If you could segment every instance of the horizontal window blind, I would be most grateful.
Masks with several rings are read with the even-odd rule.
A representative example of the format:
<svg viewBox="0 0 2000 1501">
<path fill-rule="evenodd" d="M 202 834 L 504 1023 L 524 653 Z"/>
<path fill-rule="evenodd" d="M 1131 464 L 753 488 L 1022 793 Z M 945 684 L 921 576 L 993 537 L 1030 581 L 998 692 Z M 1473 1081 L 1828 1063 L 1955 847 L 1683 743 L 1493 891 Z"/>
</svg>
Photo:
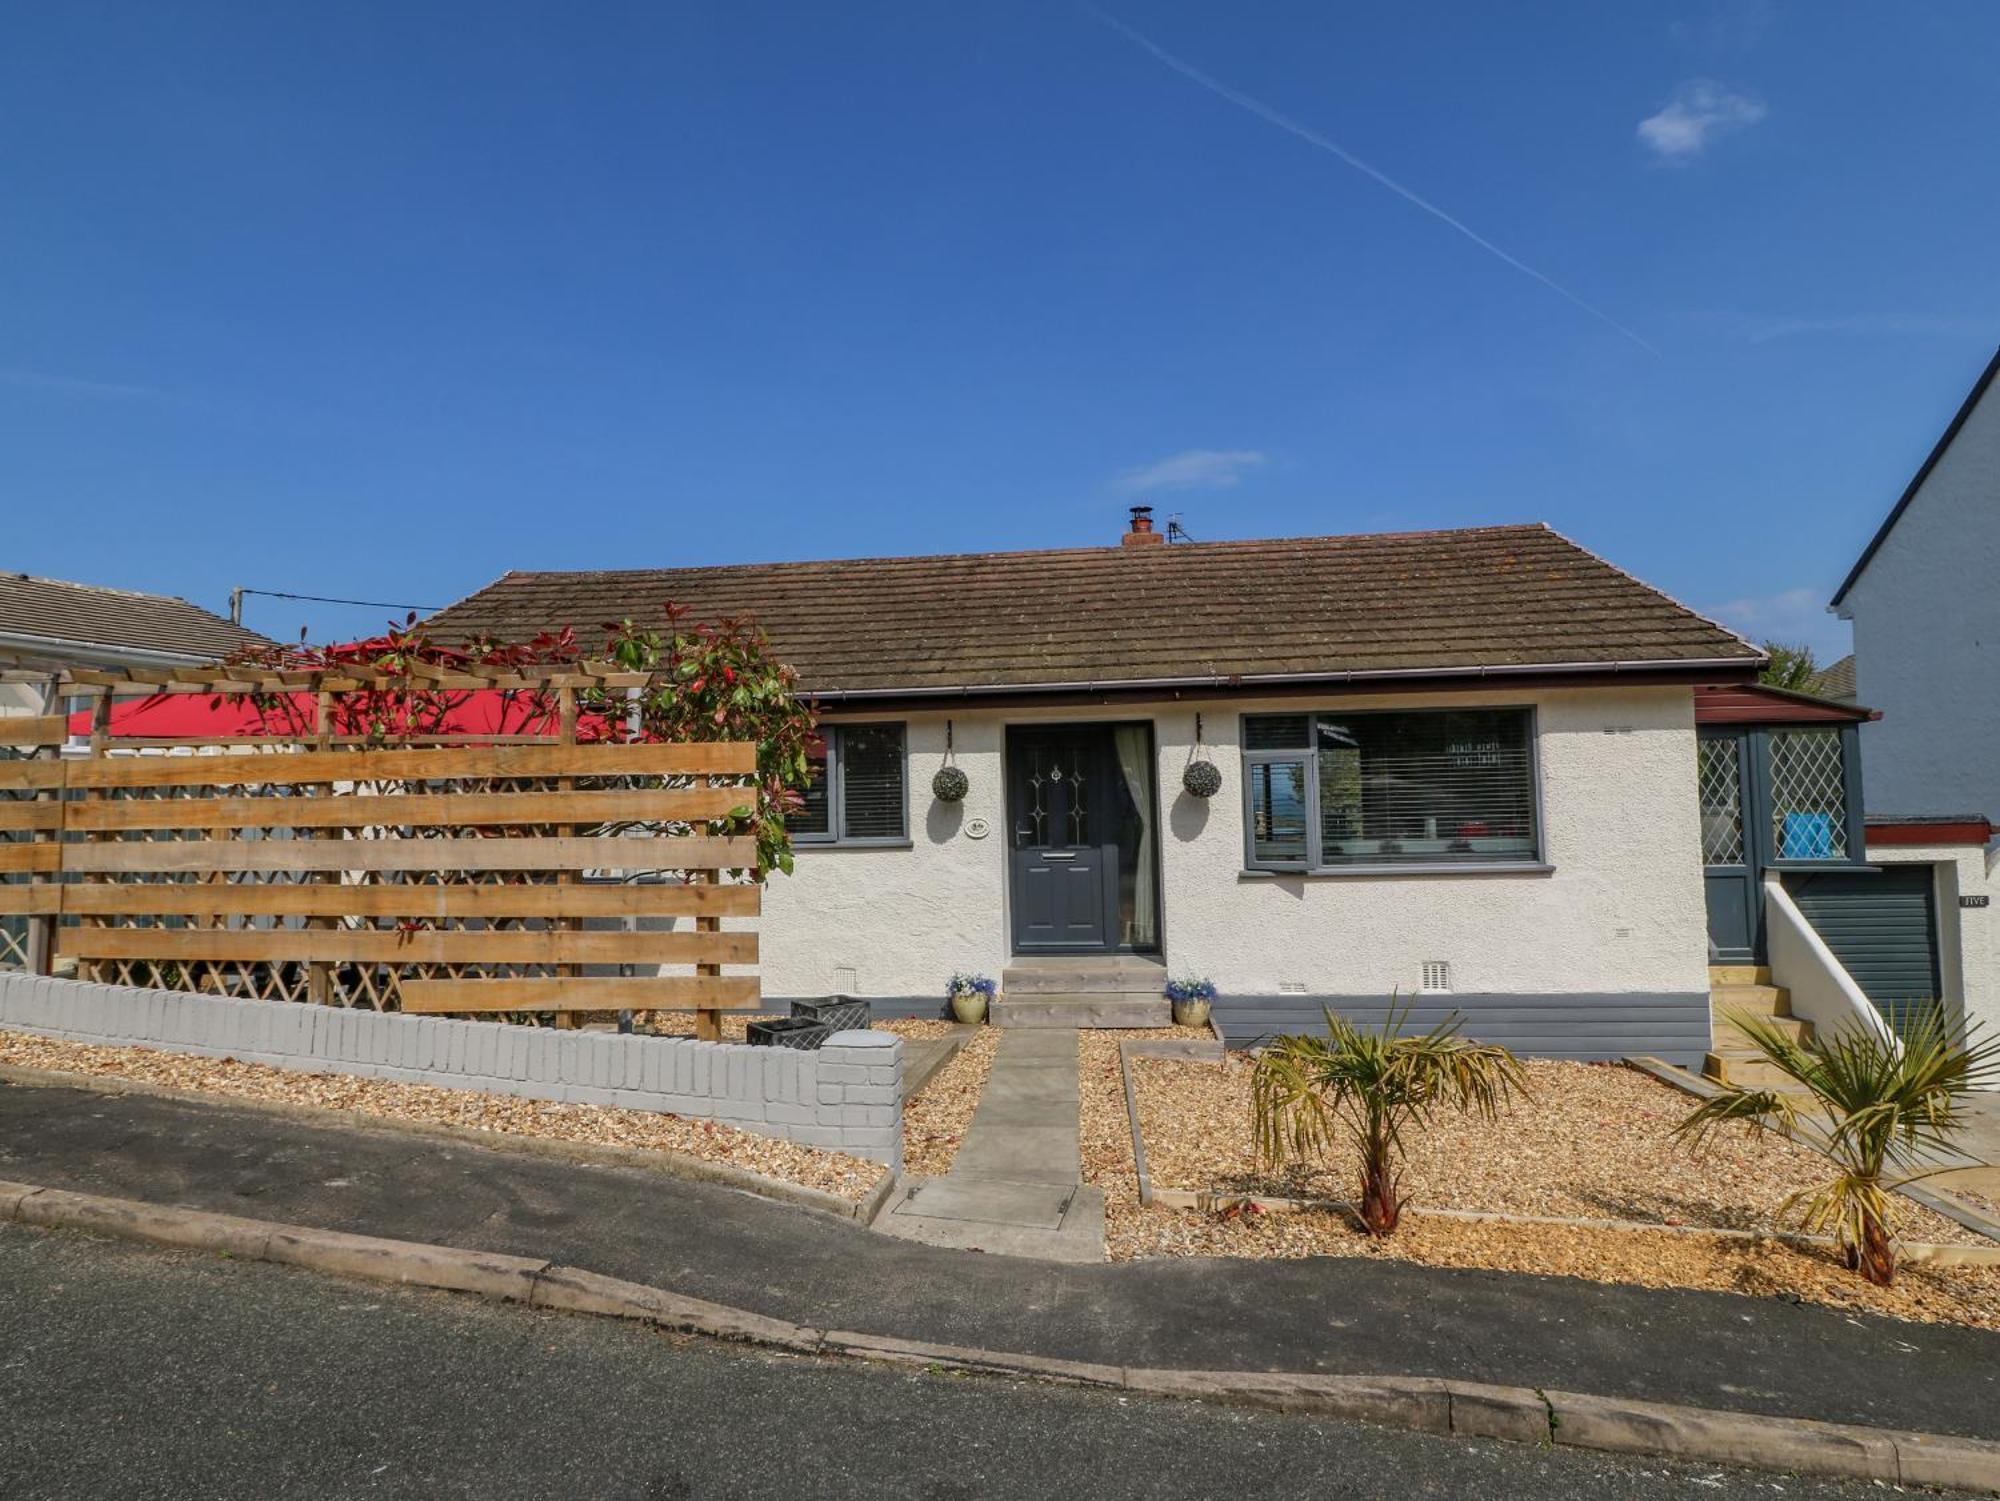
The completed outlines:
<svg viewBox="0 0 2000 1501">
<path fill-rule="evenodd" d="M 902 725 L 848 726 L 841 729 L 842 837 L 851 839 L 900 838 L 905 833 L 904 742 Z"/>
<path fill-rule="evenodd" d="M 904 725 L 898 724 L 824 726 L 817 744 L 808 751 L 809 785 L 803 790 L 804 806 L 787 823 L 796 840 L 807 842 L 902 840 L 907 835 Z"/>
<path fill-rule="evenodd" d="M 1530 712 L 1521 709 L 1253 716 L 1245 722 L 1246 772 L 1252 780 L 1250 853 L 1253 864 L 1302 863 L 1328 868 L 1349 865 L 1515 861 L 1533 858 L 1538 850 Z M 1306 762 L 1273 754 L 1267 747 L 1298 742 L 1302 732 L 1311 748 L 1311 777 L 1302 776 Z M 1273 779 L 1282 767 L 1291 769 L 1305 784 L 1294 795 Z"/>
</svg>

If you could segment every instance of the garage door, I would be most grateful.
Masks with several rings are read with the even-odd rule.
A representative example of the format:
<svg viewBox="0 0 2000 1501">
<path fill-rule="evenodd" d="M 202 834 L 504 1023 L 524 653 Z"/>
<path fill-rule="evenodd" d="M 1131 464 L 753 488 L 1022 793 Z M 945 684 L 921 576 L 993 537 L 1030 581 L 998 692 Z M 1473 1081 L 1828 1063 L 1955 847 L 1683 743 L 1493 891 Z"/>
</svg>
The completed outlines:
<svg viewBox="0 0 2000 1501">
<path fill-rule="evenodd" d="M 1937 950 L 1933 868 L 1929 865 L 1888 866 L 1871 872 L 1848 871 L 1786 876 L 1786 886 L 1799 907 L 1858 985 L 1897 1030 L 1902 1030 L 1917 1011 L 1934 1009 L 1942 991 Z"/>
</svg>

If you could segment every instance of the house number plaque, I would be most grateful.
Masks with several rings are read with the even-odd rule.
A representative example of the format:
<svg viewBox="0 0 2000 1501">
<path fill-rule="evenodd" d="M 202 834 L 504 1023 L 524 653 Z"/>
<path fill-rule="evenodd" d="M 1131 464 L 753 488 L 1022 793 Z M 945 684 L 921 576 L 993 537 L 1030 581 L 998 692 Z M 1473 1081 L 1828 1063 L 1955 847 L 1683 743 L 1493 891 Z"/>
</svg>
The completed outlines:
<svg viewBox="0 0 2000 1501">
<path fill-rule="evenodd" d="M 1963 895 L 1959 897 L 1959 907 L 1968 909 L 1987 908 L 1990 902 L 1990 896 L 1983 895 Z"/>
<path fill-rule="evenodd" d="M 967 837 L 974 839 L 982 839 L 988 836 L 991 826 L 985 818 L 976 816 L 967 820 L 964 826 L 964 831 Z"/>
</svg>

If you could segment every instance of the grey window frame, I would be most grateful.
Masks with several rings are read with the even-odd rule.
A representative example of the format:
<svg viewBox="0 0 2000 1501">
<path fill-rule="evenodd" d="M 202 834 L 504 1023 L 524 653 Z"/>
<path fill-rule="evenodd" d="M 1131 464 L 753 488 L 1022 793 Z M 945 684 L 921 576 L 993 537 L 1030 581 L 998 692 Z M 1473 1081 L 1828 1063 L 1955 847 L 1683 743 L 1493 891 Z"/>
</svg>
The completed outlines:
<svg viewBox="0 0 2000 1501">
<path fill-rule="evenodd" d="M 902 848 L 911 846 L 909 806 L 909 750 L 907 721 L 857 721 L 821 725 L 817 728 L 827 748 L 825 779 L 827 786 L 828 825 L 826 833 L 791 830 L 791 838 L 795 847 Z M 846 796 L 843 740 L 847 732 L 857 730 L 894 730 L 900 746 L 901 794 L 900 803 L 901 831 L 894 835 L 847 836 L 843 832 L 846 820 Z"/>
<path fill-rule="evenodd" d="M 1239 717 L 1239 746 L 1248 745 L 1248 719 L 1304 714 L 1308 725 L 1308 742 L 1303 748 L 1240 750 L 1244 770 L 1242 800 L 1244 869 L 1250 873 L 1273 873 L 1336 877 L 1358 876 L 1473 875 L 1495 873 L 1548 873 L 1552 868 L 1546 860 L 1538 707 L 1531 702 L 1465 705 L 1427 705 L 1422 707 L 1351 709 L 1330 705 L 1305 709 L 1275 708 L 1243 712 Z M 1416 858 L 1391 862 L 1324 864 L 1321 860 L 1322 829 L 1319 808 L 1318 721 L 1321 714 L 1340 714 L 1352 717 L 1453 712 L 1502 712 L 1523 714 L 1526 719 L 1533 848 L 1522 856 L 1486 861 L 1458 861 Z M 1255 849 L 1252 765 L 1303 762 L 1305 766 L 1306 855 L 1302 861 L 1258 859 Z"/>
</svg>

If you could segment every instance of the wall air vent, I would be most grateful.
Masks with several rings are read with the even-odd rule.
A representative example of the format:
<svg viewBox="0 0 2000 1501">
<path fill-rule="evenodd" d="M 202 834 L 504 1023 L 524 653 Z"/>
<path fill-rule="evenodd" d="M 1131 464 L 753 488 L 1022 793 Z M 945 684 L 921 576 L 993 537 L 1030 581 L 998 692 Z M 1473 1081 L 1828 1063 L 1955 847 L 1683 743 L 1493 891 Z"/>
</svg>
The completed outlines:
<svg viewBox="0 0 2000 1501">
<path fill-rule="evenodd" d="M 1448 992 L 1452 991 L 1451 968 L 1449 961 L 1433 960 L 1423 962 L 1422 968 L 1421 991 L 1428 993 Z"/>
</svg>

